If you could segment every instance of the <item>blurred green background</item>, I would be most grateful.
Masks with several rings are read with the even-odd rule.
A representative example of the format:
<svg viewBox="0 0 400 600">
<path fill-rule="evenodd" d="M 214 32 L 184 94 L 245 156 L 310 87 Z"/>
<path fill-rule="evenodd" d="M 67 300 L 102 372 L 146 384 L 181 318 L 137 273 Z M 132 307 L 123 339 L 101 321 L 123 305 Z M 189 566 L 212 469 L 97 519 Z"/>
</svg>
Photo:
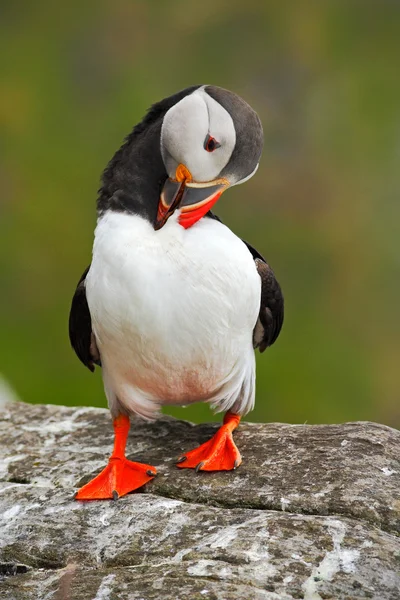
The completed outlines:
<svg viewBox="0 0 400 600">
<path fill-rule="evenodd" d="M 212 83 L 238 92 L 259 112 L 265 129 L 265 150 L 257 177 L 225 194 L 216 211 L 232 229 L 262 252 L 275 270 L 286 297 L 286 320 L 278 343 L 258 358 L 257 408 L 247 418 L 258 421 L 327 422 L 374 420 L 400 427 L 399 378 L 400 324 L 400 166 L 400 3 L 392 1 L 272 3 L 260 0 L 145 1 L 113 0 L 62 3 L 25 1 L 0 3 L 0 371 L 22 399 L 31 402 L 105 406 L 100 370 L 93 376 L 82 366 L 69 346 L 67 324 L 70 302 L 77 281 L 90 260 L 96 197 L 101 172 L 125 136 L 153 102 L 191 84 Z M 171 411 L 194 421 L 211 418 L 206 405 Z"/>
</svg>

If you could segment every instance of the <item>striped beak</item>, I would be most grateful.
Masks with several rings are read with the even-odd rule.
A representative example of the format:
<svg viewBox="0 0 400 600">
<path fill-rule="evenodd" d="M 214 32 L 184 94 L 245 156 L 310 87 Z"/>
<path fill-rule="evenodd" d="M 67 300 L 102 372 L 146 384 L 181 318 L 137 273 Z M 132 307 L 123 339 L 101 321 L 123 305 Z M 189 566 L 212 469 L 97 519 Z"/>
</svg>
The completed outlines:
<svg viewBox="0 0 400 600">
<path fill-rule="evenodd" d="M 229 185 L 228 181 L 224 179 L 218 179 L 208 182 L 194 183 L 190 173 L 183 165 L 179 165 L 176 174 L 176 179 L 167 179 L 161 194 L 158 207 L 158 211 L 154 229 L 159 230 L 164 226 L 170 216 L 178 209 L 180 209 L 180 213 L 177 221 L 186 229 L 190 227 L 205 215 L 209 211 Z"/>
</svg>

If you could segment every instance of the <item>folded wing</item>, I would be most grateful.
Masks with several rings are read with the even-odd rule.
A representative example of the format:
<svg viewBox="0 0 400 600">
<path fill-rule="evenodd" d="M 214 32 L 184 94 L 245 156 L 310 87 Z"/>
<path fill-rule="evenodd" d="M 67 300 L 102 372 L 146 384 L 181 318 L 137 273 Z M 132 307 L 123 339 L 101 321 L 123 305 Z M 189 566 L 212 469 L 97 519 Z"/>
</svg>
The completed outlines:
<svg viewBox="0 0 400 600">
<path fill-rule="evenodd" d="M 90 268 L 90 265 L 85 271 L 79 281 L 74 295 L 72 301 L 69 319 L 69 335 L 71 344 L 81 362 L 93 372 L 95 368 L 95 364 L 101 366 L 100 356 L 92 329 L 91 317 L 87 301 L 85 288 L 86 276 Z"/>
</svg>

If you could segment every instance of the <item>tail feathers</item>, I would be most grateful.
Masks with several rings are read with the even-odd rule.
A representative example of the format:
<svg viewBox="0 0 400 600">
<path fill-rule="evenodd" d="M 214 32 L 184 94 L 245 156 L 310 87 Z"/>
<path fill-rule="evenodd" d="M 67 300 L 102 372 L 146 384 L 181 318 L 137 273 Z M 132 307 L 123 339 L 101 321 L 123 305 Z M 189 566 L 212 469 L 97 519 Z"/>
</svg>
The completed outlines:
<svg viewBox="0 0 400 600">
<path fill-rule="evenodd" d="M 220 387 L 217 393 L 210 401 L 211 406 L 215 412 L 222 412 L 231 411 L 242 416 L 245 415 L 254 408 L 255 398 L 255 357 L 252 350 L 248 357 L 244 369 L 241 361 L 224 381 Z"/>
<path fill-rule="evenodd" d="M 111 413 L 114 417 L 120 414 L 136 415 L 146 420 L 155 420 L 161 409 L 161 404 L 154 398 L 150 395 L 146 395 L 143 391 L 129 383 L 118 385 L 115 384 L 108 375 L 107 370 L 103 368 L 103 378 L 105 391 Z"/>
<path fill-rule="evenodd" d="M 199 399 L 199 401 L 208 401 L 215 412 L 222 412 L 231 411 L 241 416 L 245 415 L 254 408 L 255 398 L 255 357 L 252 347 L 246 360 L 241 359 L 221 383 L 216 391 L 207 398 Z M 107 368 L 103 365 L 103 372 L 104 386 L 110 410 L 114 417 L 121 413 L 135 415 L 147 420 L 153 420 L 157 417 L 164 402 L 150 393 L 146 393 L 141 389 L 129 382 L 118 384 L 109 377 Z"/>
</svg>

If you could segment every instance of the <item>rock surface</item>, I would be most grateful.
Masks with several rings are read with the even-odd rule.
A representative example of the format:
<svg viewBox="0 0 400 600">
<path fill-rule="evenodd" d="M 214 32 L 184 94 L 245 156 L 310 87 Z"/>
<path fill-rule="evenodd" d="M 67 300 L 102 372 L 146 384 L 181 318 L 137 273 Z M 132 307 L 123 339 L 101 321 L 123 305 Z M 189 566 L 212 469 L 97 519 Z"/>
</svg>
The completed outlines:
<svg viewBox="0 0 400 600">
<path fill-rule="evenodd" d="M 14 403 L 0 409 L 0 598 L 7 600 L 215 600 L 317 600 L 400 599 L 400 432 L 371 422 L 320 426 L 243 423 L 234 436 L 245 461 L 237 471 L 226 473 L 199 473 L 174 467 L 174 458 L 209 438 L 218 426 L 191 424 L 165 417 L 155 423 L 133 422 L 129 440 L 128 457 L 158 466 L 159 476 L 139 492 L 117 500 L 86 503 L 72 501 L 74 491 L 104 466 L 112 445 L 112 429 L 108 412 L 100 409 L 41 406 Z"/>
</svg>

